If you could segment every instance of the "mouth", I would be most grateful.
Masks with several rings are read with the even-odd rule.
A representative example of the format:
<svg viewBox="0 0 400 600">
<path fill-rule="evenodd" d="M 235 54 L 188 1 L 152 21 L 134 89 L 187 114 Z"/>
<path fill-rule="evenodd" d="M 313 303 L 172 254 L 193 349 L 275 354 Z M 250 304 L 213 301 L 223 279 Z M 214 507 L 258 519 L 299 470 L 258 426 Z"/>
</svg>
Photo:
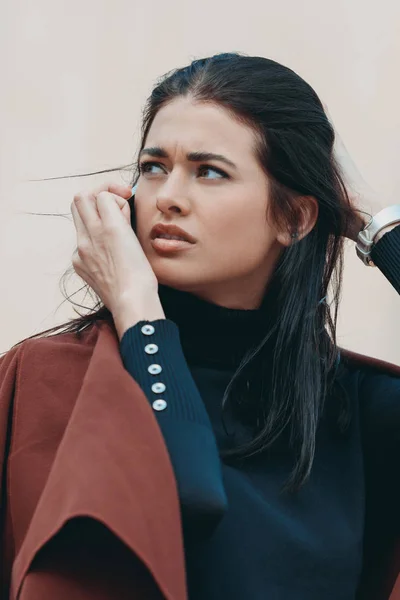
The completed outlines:
<svg viewBox="0 0 400 600">
<path fill-rule="evenodd" d="M 195 244 L 183 239 L 176 236 L 170 236 L 162 235 L 164 236 L 157 237 L 151 240 L 151 245 L 158 253 L 163 254 L 168 254 L 190 249 L 194 247 Z"/>
<path fill-rule="evenodd" d="M 152 228 L 150 236 L 152 243 L 155 242 L 161 247 L 178 247 L 178 244 L 192 245 L 196 243 L 196 239 L 187 232 L 176 225 L 170 225 L 159 223 Z"/>
</svg>

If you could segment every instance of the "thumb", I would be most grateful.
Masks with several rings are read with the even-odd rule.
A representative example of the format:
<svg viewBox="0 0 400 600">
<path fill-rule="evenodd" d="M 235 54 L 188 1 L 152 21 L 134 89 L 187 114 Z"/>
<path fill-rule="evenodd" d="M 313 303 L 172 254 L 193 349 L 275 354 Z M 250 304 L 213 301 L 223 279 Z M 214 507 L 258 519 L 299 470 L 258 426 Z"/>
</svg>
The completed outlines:
<svg viewBox="0 0 400 600">
<path fill-rule="evenodd" d="M 111 193 L 115 194 L 127 200 L 132 196 L 132 190 L 131 186 L 128 186 L 116 184 L 110 184 L 108 191 Z"/>
<path fill-rule="evenodd" d="M 131 186 L 118 184 L 111 182 L 103 184 L 96 189 L 92 193 L 97 194 L 104 191 L 117 195 L 127 200 L 132 196 L 132 190 Z"/>
</svg>

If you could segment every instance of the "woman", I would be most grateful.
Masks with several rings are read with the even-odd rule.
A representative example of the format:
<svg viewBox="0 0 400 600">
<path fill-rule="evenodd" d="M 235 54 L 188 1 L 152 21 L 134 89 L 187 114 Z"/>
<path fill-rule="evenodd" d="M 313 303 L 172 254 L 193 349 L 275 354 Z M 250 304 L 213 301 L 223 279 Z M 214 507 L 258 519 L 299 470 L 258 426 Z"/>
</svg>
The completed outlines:
<svg viewBox="0 0 400 600">
<path fill-rule="evenodd" d="M 339 352 L 335 336 L 344 239 L 358 240 L 359 232 L 369 223 L 351 203 L 333 154 L 334 132 L 317 95 L 296 73 L 269 59 L 224 54 L 200 60 L 167 75 L 152 91 L 144 117 L 138 172 L 129 188 L 112 184 L 75 197 L 71 206 L 79 247 L 73 262 L 74 269 L 99 297 L 98 311 L 67 324 L 57 342 L 64 342 L 63 366 L 70 359 L 67 380 L 48 379 L 50 349 L 41 355 L 43 394 L 62 394 L 78 366 L 81 345 L 71 334 L 90 331 L 102 321 L 113 324 L 124 368 L 146 396 L 167 448 L 177 486 L 182 524 L 188 599 L 334 599 L 375 598 L 380 560 L 399 536 L 399 486 L 395 478 L 400 446 L 400 372 L 388 365 L 351 361 L 351 353 Z M 15 563 L 8 559 L 4 587 L 18 598 L 48 597 L 57 577 L 69 588 L 69 568 L 76 549 L 96 538 L 95 578 L 103 578 L 115 541 L 90 532 L 76 544 L 82 521 L 70 519 L 80 527 L 59 526 L 61 541 L 56 547 L 55 526 L 35 541 L 30 530 Z M 358 241 L 360 258 L 373 261 L 400 292 L 400 210 L 398 206 L 380 222 L 371 250 Z M 42 484 L 34 519 L 46 518 L 46 497 L 68 442 L 52 408 L 47 428 L 58 431 L 51 462 Z M 123 524 L 136 530 L 158 515 L 141 504 Z M 139 428 L 130 441 L 136 459 L 124 473 L 130 479 L 140 469 L 150 448 L 138 455 Z M 150 566 L 149 555 L 134 548 L 142 563 L 150 569 L 163 597 L 178 598 Z M 153 598 L 157 592 L 132 584 L 126 597 Z M 103 584 L 94 597 L 125 597 Z M 89 598 L 83 586 L 76 585 L 65 597 Z M 129 535 L 105 522 L 106 526 L 130 548 Z M 325 298 L 331 281 L 334 285 L 334 316 Z M 103 523 L 106 519 L 82 510 L 69 511 L 75 517 L 89 515 Z M 154 486 L 159 473 L 145 473 Z M 109 402 L 110 421 L 115 413 L 114 400 Z M 125 434 L 115 427 L 116 440 Z M 84 397 L 94 403 L 95 392 Z M 69 448 L 80 444 L 79 434 Z M 74 496 L 70 484 L 63 491 Z M 68 423 L 78 417 L 72 410 Z"/>
</svg>

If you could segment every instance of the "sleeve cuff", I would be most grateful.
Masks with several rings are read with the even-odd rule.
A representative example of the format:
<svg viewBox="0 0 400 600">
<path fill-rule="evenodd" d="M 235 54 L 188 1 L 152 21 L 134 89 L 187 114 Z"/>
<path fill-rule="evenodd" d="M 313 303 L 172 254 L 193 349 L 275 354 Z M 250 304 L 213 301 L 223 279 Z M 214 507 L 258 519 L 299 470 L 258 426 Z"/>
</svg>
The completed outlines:
<svg viewBox="0 0 400 600">
<path fill-rule="evenodd" d="M 159 419 L 166 417 L 196 422 L 211 428 L 211 424 L 206 409 L 188 366 L 181 345 L 178 326 L 172 321 L 167 319 L 160 319 L 153 321 L 141 321 L 126 331 L 120 342 L 120 350 L 123 362 L 126 369 L 140 386 L 156 411 L 155 401 L 164 400 L 166 404 L 165 408 L 158 411 Z M 152 326 L 146 331 L 155 331 L 147 335 L 143 333 L 145 326 Z M 162 407 L 164 403 L 159 403 Z"/>
<path fill-rule="evenodd" d="M 400 225 L 384 235 L 375 245 L 371 252 L 371 259 L 397 291 L 400 295 Z"/>
</svg>

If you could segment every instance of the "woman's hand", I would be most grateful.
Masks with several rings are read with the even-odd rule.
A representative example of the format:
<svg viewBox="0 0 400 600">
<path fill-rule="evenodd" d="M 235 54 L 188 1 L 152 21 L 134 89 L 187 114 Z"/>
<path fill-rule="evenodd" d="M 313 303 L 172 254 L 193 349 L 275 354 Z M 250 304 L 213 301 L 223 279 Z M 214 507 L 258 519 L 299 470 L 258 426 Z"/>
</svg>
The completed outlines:
<svg viewBox="0 0 400 600">
<path fill-rule="evenodd" d="M 150 320 L 165 318 L 158 295 L 158 282 L 149 262 L 131 226 L 130 219 L 130 208 L 127 200 L 133 195 L 130 187 L 110 183 L 102 186 L 89 193 L 75 195 L 70 207 L 77 232 L 77 252 L 72 261 L 76 273 L 92 288 L 112 314 L 120 340 L 125 330 L 141 319 Z"/>
</svg>

